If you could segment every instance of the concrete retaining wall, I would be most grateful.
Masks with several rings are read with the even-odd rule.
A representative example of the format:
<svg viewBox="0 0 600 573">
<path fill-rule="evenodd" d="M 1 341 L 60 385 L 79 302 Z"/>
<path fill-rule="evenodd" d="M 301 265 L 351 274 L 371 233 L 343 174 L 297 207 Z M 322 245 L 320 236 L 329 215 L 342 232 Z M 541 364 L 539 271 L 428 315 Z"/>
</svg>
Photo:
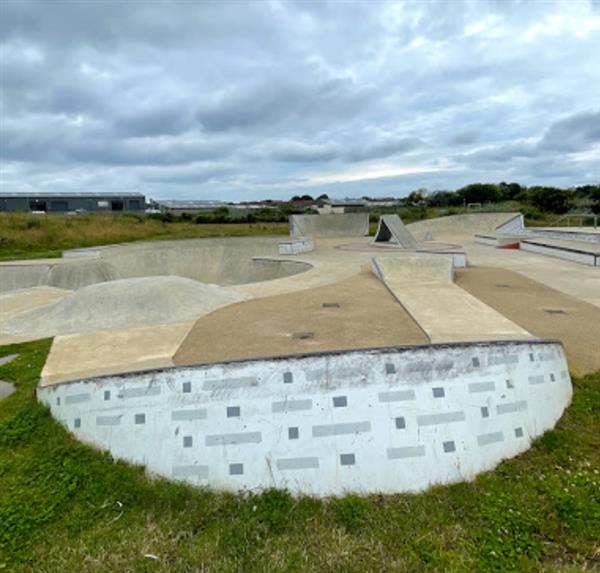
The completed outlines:
<svg viewBox="0 0 600 573">
<path fill-rule="evenodd" d="M 360 236 L 365 236 L 369 234 L 369 213 L 346 213 L 342 214 L 306 215 L 289 215 L 290 236 L 295 237 L 332 237 L 337 236 L 341 237 Z"/>
<path fill-rule="evenodd" d="M 572 389 L 563 351 L 559 342 L 534 340 L 402 347 L 337 352 L 175 368 L 91 379 L 38 388 L 38 398 L 50 407 L 53 415 L 81 440 L 109 451 L 117 458 L 145 465 L 150 472 L 189 483 L 230 490 L 278 487 L 315 495 L 335 495 L 347 492 L 396 492 L 421 490 L 433 484 L 466 480 L 527 449 L 532 439 L 553 427 L 570 401 Z"/>
</svg>

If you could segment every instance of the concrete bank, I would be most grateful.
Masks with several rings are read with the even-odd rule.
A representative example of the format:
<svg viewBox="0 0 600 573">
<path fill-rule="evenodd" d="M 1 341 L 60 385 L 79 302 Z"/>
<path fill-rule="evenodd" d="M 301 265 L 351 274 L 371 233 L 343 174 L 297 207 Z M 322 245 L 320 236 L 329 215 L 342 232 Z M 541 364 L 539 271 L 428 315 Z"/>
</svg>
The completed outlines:
<svg viewBox="0 0 600 573">
<path fill-rule="evenodd" d="M 332 352 L 165 369 L 82 380 L 38 388 L 38 398 L 50 407 L 53 415 L 79 439 L 111 452 L 114 457 L 143 465 L 152 473 L 193 484 L 234 491 L 278 487 L 313 495 L 339 495 L 351 491 L 364 493 L 418 491 L 433 485 L 466 480 L 527 449 L 533 439 L 554 426 L 571 399 L 572 388 L 562 347 L 556 341 L 526 340 L 399 347 Z"/>
</svg>

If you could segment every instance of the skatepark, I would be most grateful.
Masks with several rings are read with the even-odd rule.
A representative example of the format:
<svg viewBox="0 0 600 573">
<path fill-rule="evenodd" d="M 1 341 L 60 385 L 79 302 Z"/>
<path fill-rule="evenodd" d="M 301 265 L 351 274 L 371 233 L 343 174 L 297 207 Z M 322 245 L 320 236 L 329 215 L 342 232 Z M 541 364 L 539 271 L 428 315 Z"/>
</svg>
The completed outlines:
<svg viewBox="0 0 600 573">
<path fill-rule="evenodd" d="M 0 345 L 54 336 L 37 395 L 78 439 L 109 451 L 118 458 L 144 465 L 150 473 L 218 489 L 237 490 L 283 487 L 297 493 L 336 495 L 347 491 L 370 492 L 420 491 L 434 484 L 466 480 L 527 449 L 533 439 L 554 426 L 571 399 L 570 371 L 578 375 L 600 370 L 600 269 L 596 263 L 600 234 L 592 230 L 527 229 L 518 213 L 468 214 L 405 224 L 396 216 L 382 216 L 374 236 L 369 236 L 368 215 L 367 214 L 291 216 L 289 237 L 205 239 L 124 244 L 65 252 L 63 258 L 0 263 Z"/>
</svg>

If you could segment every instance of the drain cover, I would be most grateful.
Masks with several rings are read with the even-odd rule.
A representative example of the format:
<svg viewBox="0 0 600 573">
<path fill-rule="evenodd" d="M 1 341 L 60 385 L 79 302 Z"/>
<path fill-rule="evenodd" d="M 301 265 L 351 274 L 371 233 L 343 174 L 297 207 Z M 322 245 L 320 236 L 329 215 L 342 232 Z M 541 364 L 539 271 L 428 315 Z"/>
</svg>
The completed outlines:
<svg viewBox="0 0 600 573">
<path fill-rule="evenodd" d="M 340 306 L 340 304 L 335 302 L 326 302 L 322 303 L 322 305 L 323 308 L 339 308 Z"/>
<path fill-rule="evenodd" d="M 295 339 L 302 339 L 300 340 L 313 339 L 314 337 L 314 332 L 297 332 L 292 334 L 292 338 Z"/>
<path fill-rule="evenodd" d="M 557 314 L 567 314 L 566 311 L 565 311 L 561 309 L 544 309 L 545 312 L 552 315 Z"/>
<path fill-rule="evenodd" d="M 496 284 L 495 286 L 499 288 L 510 288 L 512 287 L 508 284 Z"/>
</svg>

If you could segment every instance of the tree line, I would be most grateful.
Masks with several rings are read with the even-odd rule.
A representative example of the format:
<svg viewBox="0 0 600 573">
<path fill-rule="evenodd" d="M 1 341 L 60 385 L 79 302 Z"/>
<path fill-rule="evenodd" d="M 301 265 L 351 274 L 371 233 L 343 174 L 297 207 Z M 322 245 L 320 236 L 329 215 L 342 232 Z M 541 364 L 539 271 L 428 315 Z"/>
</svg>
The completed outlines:
<svg viewBox="0 0 600 573">
<path fill-rule="evenodd" d="M 416 191 L 409 195 L 408 202 L 412 204 L 417 204 L 424 200 L 428 206 L 437 207 L 459 207 L 474 203 L 489 204 L 514 201 L 529 205 L 542 211 L 560 214 L 566 213 L 574 209 L 600 214 L 600 185 L 585 185 L 566 189 L 549 186 L 536 186 L 526 187 L 516 183 L 507 183 L 503 182 L 498 184 L 482 183 L 475 183 L 467 185 L 454 191 L 438 191 L 427 193 Z"/>
</svg>

